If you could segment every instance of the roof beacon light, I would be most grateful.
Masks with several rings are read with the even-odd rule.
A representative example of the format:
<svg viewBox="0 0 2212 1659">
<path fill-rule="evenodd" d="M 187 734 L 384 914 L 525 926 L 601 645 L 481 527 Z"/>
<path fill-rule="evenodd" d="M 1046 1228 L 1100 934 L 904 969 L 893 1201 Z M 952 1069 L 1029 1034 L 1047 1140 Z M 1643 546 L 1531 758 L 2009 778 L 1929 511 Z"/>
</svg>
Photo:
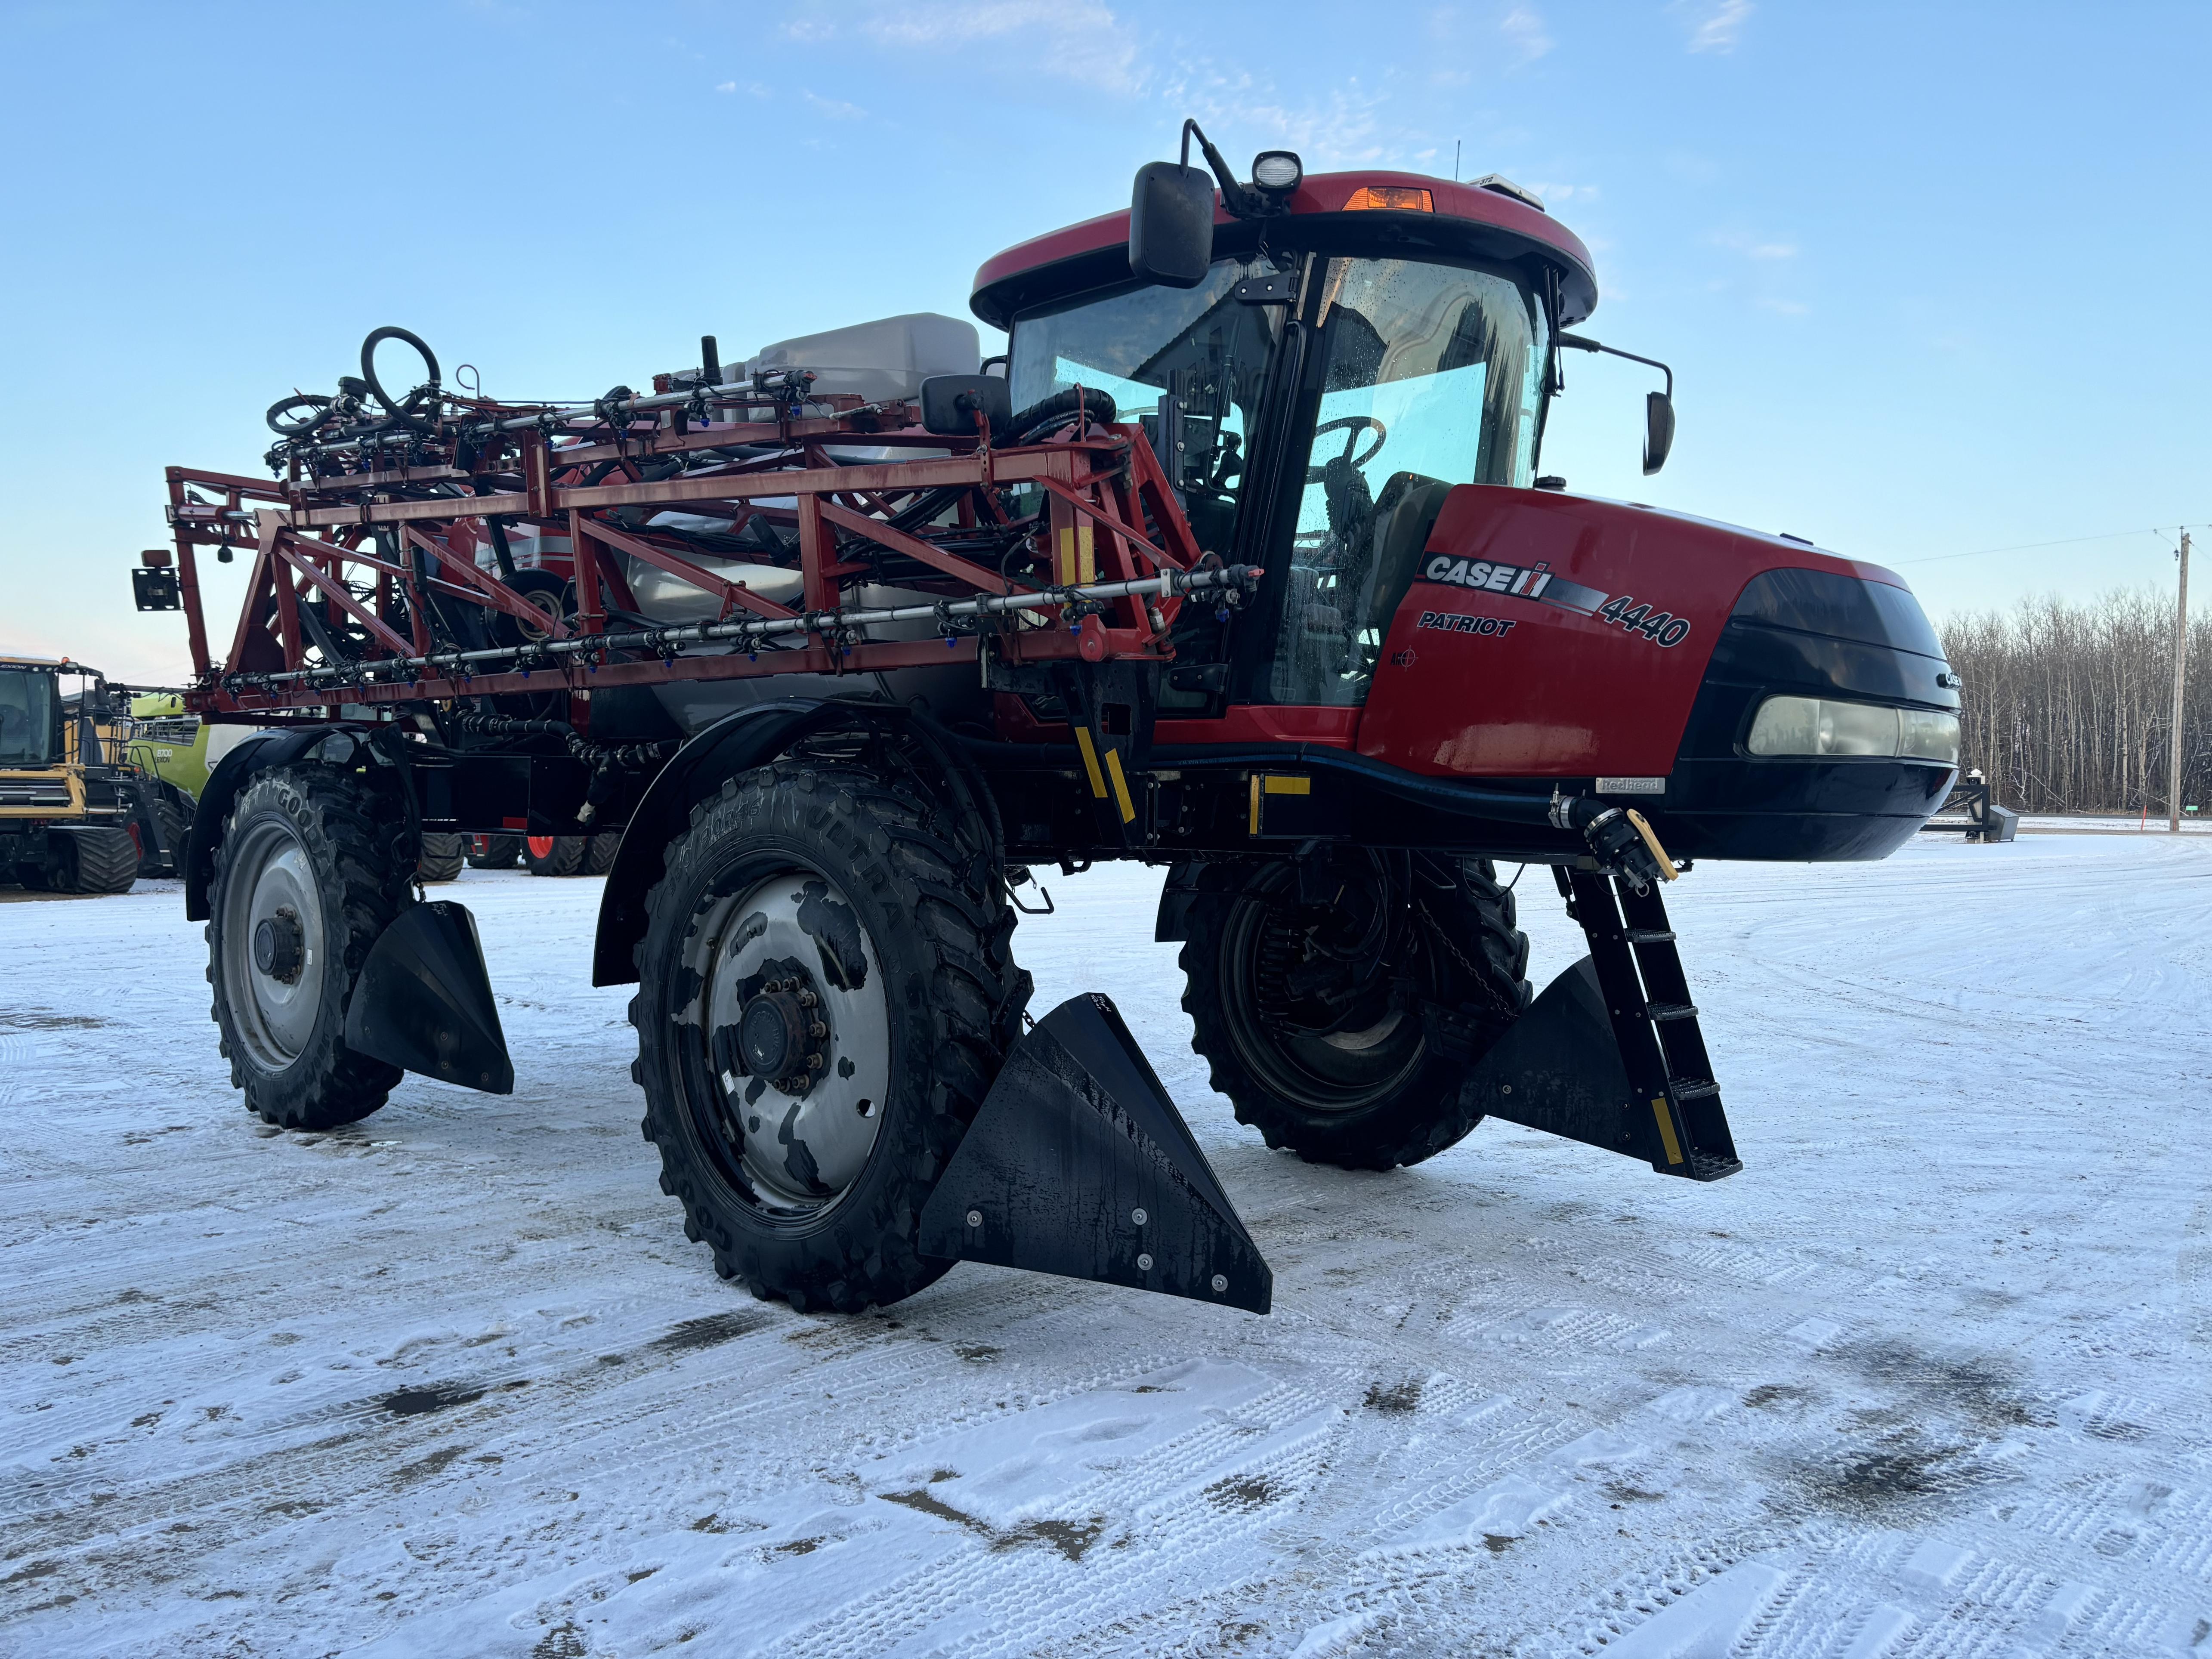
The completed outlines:
<svg viewBox="0 0 2212 1659">
<path fill-rule="evenodd" d="M 1354 191 L 1345 204 L 1344 210 L 1391 210 L 1434 212 L 1432 192 L 1426 188 L 1390 185 L 1365 185 Z"/>
<path fill-rule="evenodd" d="M 1283 150 L 1261 152 L 1252 162 L 1251 180 L 1255 187 L 1273 196 L 1286 196 L 1297 189 L 1303 179 L 1303 163 L 1297 153 Z"/>
</svg>

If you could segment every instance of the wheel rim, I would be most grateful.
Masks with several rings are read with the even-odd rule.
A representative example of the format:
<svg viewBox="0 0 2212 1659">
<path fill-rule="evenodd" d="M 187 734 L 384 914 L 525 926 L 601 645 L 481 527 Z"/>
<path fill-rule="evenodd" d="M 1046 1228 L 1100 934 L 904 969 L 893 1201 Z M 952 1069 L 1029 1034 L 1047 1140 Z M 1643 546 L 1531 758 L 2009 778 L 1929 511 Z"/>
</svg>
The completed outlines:
<svg viewBox="0 0 2212 1659">
<path fill-rule="evenodd" d="M 556 839 L 552 837 L 532 836 L 528 838 L 526 843 L 532 857 L 541 860 L 548 860 L 552 856 L 556 844 Z"/>
<path fill-rule="evenodd" d="M 235 1036 L 260 1070 L 280 1072 L 296 1060 L 312 1038 L 321 1009 L 327 929 L 310 854 L 293 826 L 280 818 L 263 817 L 246 825 L 227 854 L 222 921 L 222 966 Z"/>
<path fill-rule="evenodd" d="M 1272 1092 L 1300 1108 L 1316 1114 L 1345 1115 L 1364 1109 L 1396 1088 L 1421 1064 L 1427 1049 L 1418 1008 L 1414 1007 L 1417 974 L 1393 961 L 1405 948 L 1381 937 L 1364 941 L 1328 940 L 1326 921 L 1287 902 L 1250 896 L 1232 906 L 1221 940 L 1219 966 L 1224 1020 L 1241 1060 Z"/>
<path fill-rule="evenodd" d="M 878 1139 L 888 1098 L 890 1021 L 879 954 L 851 903 L 834 884 L 811 872 L 787 871 L 749 884 L 736 896 L 709 898 L 695 917 L 686 960 L 702 983 L 682 1037 L 700 1045 L 707 1089 L 693 1111 L 700 1131 L 740 1194 L 773 1217 L 809 1217 L 836 1206 L 856 1183 Z M 755 1069 L 773 1053 L 779 1078 Z"/>
<path fill-rule="evenodd" d="M 563 610 L 561 595 L 542 591 L 530 591 L 520 594 L 525 605 L 538 612 L 545 620 L 538 621 L 518 616 L 516 619 L 517 629 L 523 639 L 529 643 L 540 643 L 552 637 L 554 628 L 562 619 Z"/>
</svg>

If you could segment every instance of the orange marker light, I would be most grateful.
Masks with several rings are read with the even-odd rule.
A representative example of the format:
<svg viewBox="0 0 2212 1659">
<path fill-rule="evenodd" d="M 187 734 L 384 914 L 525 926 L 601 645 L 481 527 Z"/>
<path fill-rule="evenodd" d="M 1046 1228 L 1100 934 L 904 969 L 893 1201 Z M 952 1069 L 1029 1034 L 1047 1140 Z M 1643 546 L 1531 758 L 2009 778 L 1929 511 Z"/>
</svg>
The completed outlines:
<svg viewBox="0 0 2212 1659">
<path fill-rule="evenodd" d="M 1355 191 L 1345 204 L 1344 210 L 1389 210 L 1434 212 L 1432 193 L 1426 188 L 1404 186 L 1368 185 Z"/>
</svg>

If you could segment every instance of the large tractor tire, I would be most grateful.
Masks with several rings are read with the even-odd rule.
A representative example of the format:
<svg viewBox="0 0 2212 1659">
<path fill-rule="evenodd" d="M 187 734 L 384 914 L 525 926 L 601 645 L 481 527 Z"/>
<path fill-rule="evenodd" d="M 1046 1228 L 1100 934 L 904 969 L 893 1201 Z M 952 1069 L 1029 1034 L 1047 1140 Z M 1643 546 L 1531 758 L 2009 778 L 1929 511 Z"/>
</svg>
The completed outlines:
<svg viewBox="0 0 2212 1659">
<path fill-rule="evenodd" d="M 380 1107 L 402 1075 L 398 1068 L 348 1049 L 343 1037 L 347 1009 L 369 950 L 406 902 L 414 867 L 390 827 L 401 818 L 395 802 L 367 775 L 311 764 L 276 769 L 253 776 L 234 800 L 216 859 L 207 928 L 214 1018 L 222 1033 L 221 1047 L 250 1109 L 273 1125 L 318 1131 L 358 1121 Z"/>
<path fill-rule="evenodd" d="M 514 868 L 521 860 L 524 848 L 523 838 L 516 836 L 478 836 L 466 837 L 470 849 L 465 855 L 467 864 L 472 868 L 497 870 Z"/>
<path fill-rule="evenodd" d="M 152 818 L 159 832 L 160 847 L 145 833 L 142 819 L 141 856 L 137 873 L 142 878 L 179 876 L 197 804 L 193 797 L 183 789 L 158 778 L 145 785 L 144 815 Z"/>
<path fill-rule="evenodd" d="M 129 892 L 137 878 L 141 860 L 137 842 L 127 829 L 105 825 L 54 827 L 48 831 L 46 856 L 42 865 L 24 866 L 25 885 L 52 892 L 86 895 L 118 895 Z"/>
<path fill-rule="evenodd" d="M 1372 1170 L 1420 1162 L 1459 1141 L 1481 1117 L 1460 1089 L 1467 1071 L 1528 1006 L 1528 938 L 1516 928 L 1514 898 L 1487 861 L 1354 856 L 1319 882 L 1282 864 L 1261 868 L 1238 890 L 1203 894 L 1192 907 L 1181 963 L 1188 981 L 1182 1005 L 1194 1021 L 1193 1048 L 1209 1062 L 1212 1087 L 1232 1101 L 1238 1121 L 1259 1129 L 1268 1144 L 1315 1162 Z"/>
<path fill-rule="evenodd" d="M 694 811 L 650 895 L 638 994 L 629 1006 L 641 1050 L 633 1074 L 647 1094 L 643 1133 L 662 1152 L 662 1188 L 684 1204 L 687 1237 L 710 1245 L 718 1273 L 797 1309 L 854 1312 L 912 1296 L 947 1269 L 915 1249 L 921 1211 L 1016 1036 L 1030 986 L 1009 949 L 1015 919 L 991 861 L 917 793 L 852 765 L 784 761 L 732 780 Z"/>
<path fill-rule="evenodd" d="M 593 836 L 590 838 L 582 873 L 591 876 L 604 876 L 612 869 L 621 842 L 621 832 L 608 832 Z"/>
<path fill-rule="evenodd" d="M 522 861 L 532 875 L 547 877 L 570 877 L 581 873 L 586 855 L 586 838 L 579 836 L 548 837 L 530 836 L 524 842 Z"/>
<path fill-rule="evenodd" d="M 421 837 L 421 850 L 417 863 L 418 878 L 426 884 L 449 882 L 459 878 L 465 863 L 467 838 L 460 834 L 425 832 Z"/>
</svg>

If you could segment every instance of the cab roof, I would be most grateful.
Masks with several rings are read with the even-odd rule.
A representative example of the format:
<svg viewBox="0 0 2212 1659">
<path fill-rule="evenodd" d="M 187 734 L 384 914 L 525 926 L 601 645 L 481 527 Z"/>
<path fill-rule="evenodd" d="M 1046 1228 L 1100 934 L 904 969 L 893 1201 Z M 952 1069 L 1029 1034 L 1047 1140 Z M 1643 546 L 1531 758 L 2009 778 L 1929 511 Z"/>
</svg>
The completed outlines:
<svg viewBox="0 0 2212 1659">
<path fill-rule="evenodd" d="M 1349 231 L 1388 246 L 1469 254 L 1508 263 L 1537 260 L 1559 271 L 1561 325 L 1578 324 L 1595 308 L 1597 289 L 1591 257 L 1581 240 L 1540 210 L 1486 186 L 1397 172 L 1358 172 L 1309 175 L 1288 200 L 1289 215 L 1300 223 L 1301 238 L 1334 242 Z M 1129 214 L 1125 208 L 1019 244 L 984 263 L 975 277 L 970 307 L 981 319 L 1003 329 L 1023 311 L 1129 278 L 1126 261 Z M 1235 252 L 1257 242 L 1255 222 L 1237 221 L 1225 212 L 1216 192 L 1217 251 Z M 1367 192 L 1407 189 L 1427 191 L 1433 210 L 1351 207 Z M 1278 236 L 1283 220 L 1263 221 Z"/>
</svg>

